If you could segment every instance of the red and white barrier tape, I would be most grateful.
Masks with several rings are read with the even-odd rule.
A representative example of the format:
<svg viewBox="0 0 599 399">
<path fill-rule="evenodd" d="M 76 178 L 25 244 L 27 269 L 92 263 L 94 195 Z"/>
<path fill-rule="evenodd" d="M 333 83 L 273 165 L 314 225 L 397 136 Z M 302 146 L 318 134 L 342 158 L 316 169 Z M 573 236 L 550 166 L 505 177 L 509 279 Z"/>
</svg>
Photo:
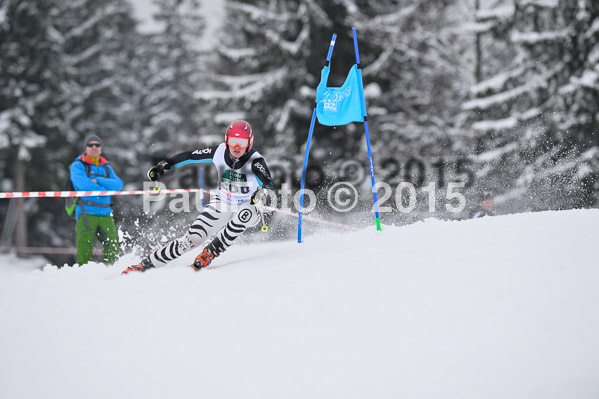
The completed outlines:
<svg viewBox="0 0 599 399">
<path fill-rule="evenodd" d="M 63 198 L 76 197 L 99 196 L 117 196 L 140 195 L 151 195 L 155 196 L 161 194 L 192 193 L 202 193 L 214 195 L 215 191 L 202 189 L 162 189 L 158 191 L 150 190 L 120 191 L 52 191 L 30 192 L 0 192 L 0 199 L 31 198 Z M 311 217 L 304 214 L 303 219 L 319 223 L 343 228 L 348 230 L 355 231 L 360 229 L 342 223 L 332 222 L 322 219 Z M 267 210 L 277 212 L 298 218 L 298 213 L 276 208 L 268 207 L 263 208 Z"/>
<path fill-rule="evenodd" d="M 182 193 L 201 192 L 211 194 L 211 191 L 202 189 L 163 189 L 158 191 L 148 190 L 124 191 L 53 191 L 31 192 L 0 192 L 0 199 L 13 198 L 38 198 L 42 197 L 57 198 L 79 197 L 92 196 L 116 196 L 139 195 L 157 195 L 165 193 Z"/>
<path fill-rule="evenodd" d="M 322 219 L 315 218 L 304 214 L 302 217 L 303 219 L 323 224 L 331 225 L 332 226 L 344 228 L 348 230 L 355 231 L 359 231 L 360 229 L 355 227 L 336 222 L 333 222 Z M 289 211 L 276 208 L 265 206 L 264 209 L 271 211 L 279 212 L 280 213 L 298 218 L 300 216 L 296 213 Z"/>
<path fill-rule="evenodd" d="M 77 254 L 77 248 L 65 248 L 43 247 L 22 247 L 0 246 L 0 253 L 14 252 L 20 254 L 42 254 L 65 255 L 73 255 Z M 104 252 L 99 249 L 93 249 L 93 255 L 100 255 Z"/>
</svg>

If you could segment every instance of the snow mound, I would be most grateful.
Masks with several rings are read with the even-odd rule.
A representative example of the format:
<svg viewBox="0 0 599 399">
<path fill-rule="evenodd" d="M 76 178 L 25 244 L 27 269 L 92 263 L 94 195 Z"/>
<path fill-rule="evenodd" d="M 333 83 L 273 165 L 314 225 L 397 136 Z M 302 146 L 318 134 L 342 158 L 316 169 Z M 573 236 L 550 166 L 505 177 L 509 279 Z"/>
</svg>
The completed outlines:
<svg viewBox="0 0 599 399">
<path fill-rule="evenodd" d="M 96 263 L 79 268 L 45 266 L 42 270 L 15 272 L 15 258 L 0 257 L 0 398 L 402 398 L 599 398 L 599 311 L 599 269 L 597 259 L 599 209 L 523 214 L 455 222 L 428 220 L 404 227 L 385 226 L 381 233 L 372 228 L 354 233 L 310 236 L 305 243 L 283 242 L 235 246 L 198 274 L 185 267 L 195 254 L 191 253 L 169 266 L 139 274 L 120 276 L 122 270 L 139 259 L 128 255 L 111 268 Z"/>
</svg>

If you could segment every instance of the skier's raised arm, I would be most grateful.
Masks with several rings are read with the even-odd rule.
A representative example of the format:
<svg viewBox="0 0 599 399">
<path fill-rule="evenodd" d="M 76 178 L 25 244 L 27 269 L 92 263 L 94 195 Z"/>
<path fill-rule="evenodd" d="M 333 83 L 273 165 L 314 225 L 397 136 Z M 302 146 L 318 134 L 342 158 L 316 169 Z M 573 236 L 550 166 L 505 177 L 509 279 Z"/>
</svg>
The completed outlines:
<svg viewBox="0 0 599 399">
<path fill-rule="evenodd" d="M 193 163 L 212 163 L 213 161 L 214 154 L 218 146 L 210 146 L 212 147 L 207 147 L 193 151 L 188 151 L 179 153 L 171 157 L 161 161 L 155 166 L 152 167 L 147 173 L 148 178 L 153 181 L 157 181 L 170 169 Z"/>
</svg>

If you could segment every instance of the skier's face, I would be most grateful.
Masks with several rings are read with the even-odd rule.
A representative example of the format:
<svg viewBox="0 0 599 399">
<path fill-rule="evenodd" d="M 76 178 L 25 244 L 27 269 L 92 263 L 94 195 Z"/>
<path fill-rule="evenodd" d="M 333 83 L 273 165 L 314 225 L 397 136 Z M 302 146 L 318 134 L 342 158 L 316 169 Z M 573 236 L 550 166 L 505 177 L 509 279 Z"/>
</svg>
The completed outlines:
<svg viewBox="0 0 599 399">
<path fill-rule="evenodd" d="M 100 156 L 102 150 L 101 148 L 101 144 L 97 142 L 94 141 L 87 144 L 86 149 L 86 154 L 90 157 L 96 158 Z"/>
</svg>

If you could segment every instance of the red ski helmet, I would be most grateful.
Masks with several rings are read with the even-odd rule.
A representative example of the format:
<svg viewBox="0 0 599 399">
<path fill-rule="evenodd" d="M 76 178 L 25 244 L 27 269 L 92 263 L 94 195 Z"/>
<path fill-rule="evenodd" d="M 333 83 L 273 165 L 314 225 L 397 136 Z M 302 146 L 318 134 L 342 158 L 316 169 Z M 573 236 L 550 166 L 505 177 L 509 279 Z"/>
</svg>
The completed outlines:
<svg viewBox="0 0 599 399">
<path fill-rule="evenodd" d="M 249 152 L 252 146 L 254 138 L 252 129 L 251 125 L 247 122 L 242 120 L 237 120 L 230 124 L 226 130 L 225 139 L 226 144 L 229 149 L 232 147 L 238 146 L 243 149 L 246 149 L 246 152 Z"/>
</svg>

